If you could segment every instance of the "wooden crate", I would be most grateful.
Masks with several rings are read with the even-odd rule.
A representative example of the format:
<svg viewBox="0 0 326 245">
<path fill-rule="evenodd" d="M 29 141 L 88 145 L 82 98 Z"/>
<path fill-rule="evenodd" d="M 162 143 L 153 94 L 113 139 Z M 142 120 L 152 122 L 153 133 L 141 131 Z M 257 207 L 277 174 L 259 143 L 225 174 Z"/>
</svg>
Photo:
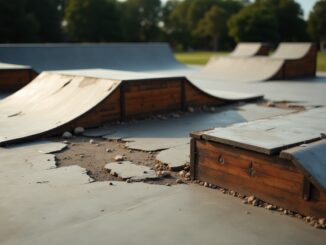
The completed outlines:
<svg viewBox="0 0 326 245">
<path fill-rule="evenodd" d="M 191 141 L 191 170 L 192 178 L 214 184 L 224 188 L 230 189 L 246 195 L 253 195 L 262 200 L 305 215 L 320 217 L 326 217 L 326 196 L 325 192 L 316 187 L 307 177 L 304 172 L 299 169 L 289 160 L 280 158 L 279 155 L 268 155 L 215 142 L 202 138 L 200 133 L 193 133 Z"/>
</svg>

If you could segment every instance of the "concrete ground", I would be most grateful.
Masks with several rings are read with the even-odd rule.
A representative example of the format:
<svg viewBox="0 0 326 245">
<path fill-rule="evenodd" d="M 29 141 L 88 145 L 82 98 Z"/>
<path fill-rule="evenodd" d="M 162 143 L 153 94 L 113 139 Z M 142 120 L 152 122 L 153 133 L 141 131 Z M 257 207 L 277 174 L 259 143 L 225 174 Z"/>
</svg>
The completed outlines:
<svg viewBox="0 0 326 245">
<path fill-rule="evenodd" d="M 294 104 L 298 104 L 308 106 L 326 106 L 326 98 L 325 94 L 326 88 L 326 72 L 319 72 L 316 78 L 305 78 L 293 80 L 275 81 L 257 82 L 239 83 L 235 83 L 229 82 L 229 83 L 214 81 L 206 81 L 205 84 L 207 86 L 206 89 L 218 89 L 237 92 L 252 93 L 259 93 L 264 94 L 265 99 L 275 101 L 289 101 Z"/>
<path fill-rule="evenodd" d="M 37 142 L 0 149 L 0 244 L 131 244 L 304 244 L 324 244 L 326 239 L 326 230 L 316 229 L 297 218 L 286 216 L 281 213 L 243 204 L 241 199 L 224 194 L 220 191 L 188 182 L 167 186 L 163 183 L 134 182 L 130 183 L 113 179 L 95 181 L 87 174 L 91 165 L 97 164 L 98 169 L 104 169 L 104 165 L 113 161 L 117 154 L 124 154 L 131 160 L 136 156 L 148 156 L 152 154 L 156 159 L 137 161 L 138 165 L 146 165 L 154 169 L 158 161 L 172 162 L 176 161 L 182 165 L 188 162 L 187 148 L 189 132 L 214 127 L 290 113 L 299 113 L 293 108 L 283 109 L 249 104 L 232 107 L 206 108 L 200 111 L 183 113 L 179 112 L 165 115 L 158 115 L 154 118 L 122 124 L 108 125 L 100 129 L 84 132 L 96 142 L 82 141 L 81 135 L 69 140 L 68 148 L 62 152 L 63 148 L 67 147 L 62 138 L 51 138 L 54 142 Z M 264 90 L 267 98 L 274 100 L 298 101 L 308 107 L 325 105 L 326 77 L 310 83 L 290 82 L 282 84 L 278 82 L 267 82 L 258 86 L 250 85 L 236 88 L 259 92 Z M 110 148 L 116 147 L 115 151 L 104 157 L 99 154 L 108 154 L 105 150 L 107 146 L 97 146 L 98 137 L 104 137 L 103 142 L 110 142 Z M 71 159 L 68 165 L 61 164 L 73 154 L 80 156 L 84 148 L 84 157 L 75 157 Z M 80 163 L 86 159 L 94 159 L 81 167 Z M 121 153 L 118 147 L 113 144 L 121 144 L 125 151 Z M 96 146 L 100 150 L 87 157 Z M 58 161 L 62 162 L 58 168 Z M 86 152 L 85 147 L 90 150 Z"/>
<path fill-rule="evenodd" d="M 41 144 L 35 143 L 30 145 L 1 150 L 0 159 L 1 163 L 0 180 L 0 244 L 17 244 L 42 244 L 200 244 L 324 244 L 326 237 L 325 231 L 313 228 L 298 219 L 289 217 L 251 206 L 242 204 L 241 200 L 221 193 L 215 190 L 192 184 L 183 184 L 174 186 L 152 185 L 144 183 L 128 183 L 119 181 L 111 182 L 92 182 L 82 167 L 74 166 L 56 168 L 53 154 L 46 154 L 40 152 L 51 152 L 61 149 L 62 145 Z"/>
</svg>

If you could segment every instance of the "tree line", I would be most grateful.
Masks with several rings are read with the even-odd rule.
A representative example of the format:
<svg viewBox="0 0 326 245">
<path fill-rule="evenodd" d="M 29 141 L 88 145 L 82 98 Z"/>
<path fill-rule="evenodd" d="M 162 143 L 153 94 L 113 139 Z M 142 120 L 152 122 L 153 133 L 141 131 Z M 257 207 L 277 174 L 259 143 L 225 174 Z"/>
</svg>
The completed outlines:
<svg viewBox="0 0 326 245">
<path fill-rule="evenodd" d="M 165 41 L 170 43 L 176 48 L 181 50 L 196 49 L 229 49 L 234 46 L 234 42 L 257 41 L 275 43 L 283 41 L 316 41 L 320 42 L 326 40 L 326 0 L 319 0 L 312 10 L 307 21 L 304 18 L 301 6 L 294 0 L 256 0 L 252 3 L 248 0 L 170 0 L 162 4 L 161 0 L 128 0 L 122 1 L 110 0 L 0 0 L 0 43 L 43 42 L 132 42 Z"/>
</svg>

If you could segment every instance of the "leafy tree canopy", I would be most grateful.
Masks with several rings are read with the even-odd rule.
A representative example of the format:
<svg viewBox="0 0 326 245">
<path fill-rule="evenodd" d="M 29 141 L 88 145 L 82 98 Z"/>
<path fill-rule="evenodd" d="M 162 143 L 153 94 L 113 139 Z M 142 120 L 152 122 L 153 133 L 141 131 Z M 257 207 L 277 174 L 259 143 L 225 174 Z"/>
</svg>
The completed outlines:
<svg viewBox="0 0 326 245">
<path fill-rule="evenodd" d="M 326 0 L 319 0 L 314 6 L 309 16 L 308 25 L 308 30 L 313 39 L 317 41 L 325 41 L 326 39 Z"/>
<path fill-rule="evenodd" d="M 269 42 L 271 41 L 276 42 L 279 40 L 278 27 L 278 21 L 276 17 L 271 9 L 263 5 L 258 4 L 254 4 L 243 9 L 237 14 L 231 17 L 228 23 L 229 30 L 229 34 L 238 42 L 242 42 L 246 41 L 248 42 L 252 41 Z"/>
<path fill-rule="evenodd" d="M 116 1 L 112 0 L 68 0 L 67 5 L 65 9 L 65 14 L 66 28 L 69 38 L 73 41 L 103 42 L 106 41 L 118 41 L 121 36 L 121 31 L 120 18 Z"/>
</svg>

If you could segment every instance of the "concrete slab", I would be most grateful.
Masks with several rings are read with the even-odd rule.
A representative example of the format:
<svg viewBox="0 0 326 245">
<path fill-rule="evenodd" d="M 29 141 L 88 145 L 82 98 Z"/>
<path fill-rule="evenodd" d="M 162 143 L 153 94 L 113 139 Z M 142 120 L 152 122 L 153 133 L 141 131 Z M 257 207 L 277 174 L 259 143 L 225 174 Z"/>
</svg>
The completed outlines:
<svg viewBox="0 0 326 245">
<path fill-rule="evenodd" d="M 285 115 L 294 112 L 294 110 L 289 110 L 259 106 L 252 104 L 232 107 L 230 106 L 217 108 L 215 112 L 203 112 L 183 114 L 180 118 L 168 118 L 167 120 L 153 119 L 142 120 L 128 123 L 121 125 L 105 125 L 104 127 L 85 131 L 84 135 L 91 135 L 91 136 L 103 134 L 103 137 L 107 139 L 124 139 L 133 140 L 136 138 L 188 138 L 190 132 L 206 128 L 210 128 L 218 126 L 223 127 L 235 123 L 244 122 L 281 115 Z"/>
<path fill-rule="evenodd" d="M 126 146 L 131 149 L 147 151 L 155 151 L 162 150 L 182 145 L 186 144 L 190 141 L 189 140 L 188 138 L 127 138 L 123 141 L 127 141 Z"/>
<path fill-rule="evenodd" d="M 155 171 L 148 167 L 147 166 L 137 165 L 129 161 L 122 161 L 120 162 L 115 162 L 109 163 L 105 165 L 105 169 L 109 170 L 112 175 L 117 175 L 124 180 L 129 179 L 137 181 L 139 181 L 147 179 L 154 179 L 158 178 L 158 177 Z"/>
<path fill-rule="evenodd" d="M 24 149 L 24 152 L 29 152 L 27 151 L 34 152 L 42 153 L 46 154 L 58 152 L 62 150 L 67 147 L 67 144 L 59 142 L 45 141 L 33 141 L 35 142 L 31 142 L 17 145 L 8 147 L 8 149 L 15 149 L 13 150 L 20 149 Z"/>
<path fill-rule="evenodd" d="M 185 164 L 190 162 L 190 145 L 188 144 L 185 144 L 181 145 L 164 150 L 157 154 L 156 159 L 163 163 L 167 164 L 171 169 L 177 169 L 182 168 Z"/>
<path fill-rule="evenodd" d="M 233 107 L 227 107 L 228 109 L 222 111 L 194 113 L 185 114 L 178 118 L 170 118 L 166 120 L 160 120 L 156 119 L 131 122 L 123 125 L 110 126 L 108 125 L 102 128 L 87 130 L 84 135 L 95 137 L 107 133 L 109 134 L 102 136 L 107 139 L 121 139 L 127 141 L 126 146 L 131 149 L 147 151 L 153 151 L 166 150 L 158 154 L 157 159 L 167 164 L 172 167 L 180 167 L 189 161 L 189 147 L 185 144 L 189 144 L 189 133 L 195 131 L 209 128 L 213 128 L 217 125 L 224 127 L 239 122 L 245 122 L 278 115 L 282 115 L 295 112 L 293 110 L 289 110 L 274 108 L 258 106 L 254 104 L 243 105 L 245 106 Z"/>
<path fill-rule="evenodd" d="M 204 242 L 209 245 L 218 243 L 225 244 L 323 244 L 326 238 L 326 233 L 321 230 L 314 229 L 300 220 L 284 216 L 262 209 L 242 204 L 241 200 L 201 186 L 191 185 L 180 185 L 171 187 L 138 183 L 113 182 L 113 186 L 106 182 L 88 183 L 88 177 L 81 167 L 53 168 L 53 164 L 44 159 L 33 165 L 26 161 L 25 150 L 23 146 L 22 148 L 0 149 L 0 243 L 4 245 L 73 244 L 104 244 L 108 243 L 117 244 L 176 244 L 176 243 L 193 245 Z M 36 151 L 34 156 L 47 155 Z M 161 240 L 162 230 L 165 235 Z"/>
</svg>

